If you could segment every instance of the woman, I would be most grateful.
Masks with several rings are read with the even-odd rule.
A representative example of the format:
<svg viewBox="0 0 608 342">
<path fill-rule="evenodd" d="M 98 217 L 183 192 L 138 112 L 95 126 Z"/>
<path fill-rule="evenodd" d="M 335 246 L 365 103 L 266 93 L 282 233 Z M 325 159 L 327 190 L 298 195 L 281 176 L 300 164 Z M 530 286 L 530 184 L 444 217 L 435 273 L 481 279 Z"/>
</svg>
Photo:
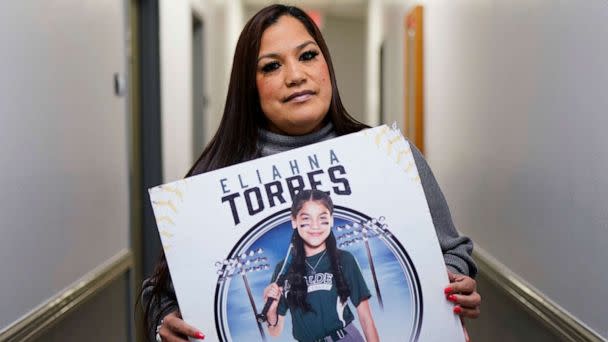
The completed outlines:
<svg viewBox="0 0 608 342">
<path fill-rule="evenodd" d="M 291 212 L 291 218 L 293 229 L 292 243 L 294 247 L 293 260 L 288 270 L 285 286 L 281 288 L 276 282 L 269 285 L 264 292 L 264 303 L 269 297 L 274 300 L 268 312 L 268 329 L 271 336 L 279 336 L 283 330 L 285 315 L 288 309 L 291 311 L 293 336 L 298 341 L 330 340 L 337 337 L 347 342 L 379 341 L 378 335 L 368 301 L 371 295 L 357 263 L 352 254 L 337 248 L 335 236 L 332 231 L 333 223 L 333 204 L 331 198 L 325 192 L 318 190 L 306 190 L 297 194 L 293 201 Z M 355 305 L 365 337 L 365 341 L 353 323 L 354 317 L 347 303 L 348 298 Z M 277 278 L 277 271 L 272 279 Z"/>
<path fill-rule="evenodd" d="M 260 10 L 245 26 L 237 43 L 224 112 L 217 132 L 187 175 L 193 175 L 350 133 L 367 128 L 349 115 L 341 102 L 328 49 L 317 27 L 305 13 L 296 7 L 273 5 Z M 445 290 L 446 299 L 455 303 L 454 312 L 463 317 L 478 317 L 480 300 L 475 282 L 476 267 L 471 257 L 472 243 L 468 238 L 459 236 L 453 225 L 447 204 L 430 169 L 418 150 L 412 149 L 449 274 L 450 284 Z M 186 341 L 187 336 L 200 339 L 205 335 L 181 319 L 164 255 L 162 255 L 153 275 L 143 282 L 142 301 L 145 308 L 144 323 L 152 339 L 167 341 Z"/>
</svg>

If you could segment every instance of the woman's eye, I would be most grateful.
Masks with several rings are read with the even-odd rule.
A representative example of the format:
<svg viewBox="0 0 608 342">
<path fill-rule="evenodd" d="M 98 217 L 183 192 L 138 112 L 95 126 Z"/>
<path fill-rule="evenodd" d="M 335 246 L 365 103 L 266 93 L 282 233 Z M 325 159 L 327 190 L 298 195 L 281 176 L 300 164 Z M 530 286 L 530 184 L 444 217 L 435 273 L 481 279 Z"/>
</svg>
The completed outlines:
<svg viewBox="0 0 608 342">
<path fill-rule="evenodd" d="M 308 61 L 314 59 L 319 53 L 316 51 L 312 50 L 304 52 L 300 57 L 300 60 L 304 61 Z"/>
<path fill-rule="evenodd" d="M 267 73 L 271 72 L 279 68 L 280 66 L 280 64 L 279 63 L 275 61 L 276 62 L 271 62 L 264 65 L 261 70 L 263 71 L 261 72 Z"/>
</svg>

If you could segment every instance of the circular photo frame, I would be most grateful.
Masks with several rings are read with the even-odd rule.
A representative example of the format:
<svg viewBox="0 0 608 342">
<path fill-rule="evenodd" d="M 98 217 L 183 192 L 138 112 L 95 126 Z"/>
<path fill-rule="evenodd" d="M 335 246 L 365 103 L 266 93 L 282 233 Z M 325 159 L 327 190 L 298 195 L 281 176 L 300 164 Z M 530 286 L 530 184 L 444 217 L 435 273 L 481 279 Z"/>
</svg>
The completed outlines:
<svg viewBox="0 0 608 342">
<path fill-rule="evenodd" d="M 374 320 L 381 340 L 393 340 L 397 337 L 404 341 L 416 341 L 421 329 L 423 313 L 423 297 L 417 272 L 405 248 L 391 233 L 388 225 L 383 217 L 373 218 L 358 211 L 342 206 L 334 206 L 333 218 L 334 224 L 332 229 L 339 249 L 349 252 L 357 262 L 371 295 L 369 301 Z M 290 210 L 284 209 L 264 219 L 253 227 L 239 240 L 225 260 L 216 263 L 219 277 L 215 295 L 215 324 L 220 341 L 264 341 L 269 339 L 267 325 L 256 320 L 256 316 L 264 308 L 263 291 L 273 280 L 277 267 L 286 257 L 293 231 Z M 281 338 L 272 337 L 273 341 L 293 341 L 290 312 L 287 312 Z M 353 323 L 362 332 L 356 313 Z M 349 300 L 350 309 L 355 314 L 356 310 Z"/>
</svg>

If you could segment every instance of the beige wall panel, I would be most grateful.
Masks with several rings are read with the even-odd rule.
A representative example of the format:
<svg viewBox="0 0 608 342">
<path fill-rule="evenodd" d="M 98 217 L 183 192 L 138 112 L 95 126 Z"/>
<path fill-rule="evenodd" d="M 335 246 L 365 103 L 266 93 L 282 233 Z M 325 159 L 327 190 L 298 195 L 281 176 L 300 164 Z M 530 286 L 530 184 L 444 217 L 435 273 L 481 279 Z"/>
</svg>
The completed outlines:
<svg viewBox="0 0 608 342">
<path fill-rule="evenodd" d="M 127 286 L 126 276 L 122 276 L 99 293 L 88 302 L 84 304 L 73 312 L 67 317 L 52 328 L 42 336 L 35 340 L 37 342 L 78 342 L 82 341 L 95 342 L 103 342 L 110 341 L 115 342 L 128 341 L 128 325 L 129 319 L 127 311 L 128 307 Z"/>
</svg>

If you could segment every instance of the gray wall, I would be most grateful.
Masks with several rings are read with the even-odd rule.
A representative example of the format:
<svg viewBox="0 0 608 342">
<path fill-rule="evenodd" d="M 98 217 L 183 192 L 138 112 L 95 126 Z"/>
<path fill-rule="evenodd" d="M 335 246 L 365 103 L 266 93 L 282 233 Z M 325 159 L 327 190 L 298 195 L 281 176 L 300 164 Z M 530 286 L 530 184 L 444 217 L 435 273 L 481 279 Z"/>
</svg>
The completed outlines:
<svg viewBox="0 0 608 342">
<path fill-rule="evenodd" d="M 113 94 L 113 73 L 125 71 L 125 6 L 123 1 L 71 0 L 53 1 L 0 1 L 0 41 L 3 47 L 0 56 L 0 146 L 2 152 L 0 186 L 0 214 L 2 218 L 0 246 L 0 274 L 4 275 L 0 284 L 2 308 L 0 312 L 0 330 L 71 285 L 94 268 L 129 246 L 128 121 L 125 98 Z"/>
<path fill-rule="evenodd" d="M 604 0 L 570 1 L 472 1 L 425 1 L 426 59 L 426 143 L 429 161 L 446 195 L 456 222 L 461 231 L 474 239 L 477 244 L 533 287 L 603 336 L 608 337 L 608 319 L 604 297 L 608 299 L 608 274 L 606 270 L 608 231 L 608 213 L 606 206 L 608 151 L 606 144 L 608 61 L 608 3 Z"/>
<path fill-rule="evenodd" d="M 129 335 L 128 326 L 124 323 L 129 320 L 127 306 L 129 302 L 126 291 L 128 284 L 126 276 L 123 276 L 96 295 L 93 299 L 74 311 L 71 315 L 54 326 L 42 336 L 34 341 L 39 342 L 75 342 L 79 341 L 100 342 L 109 341 L 116 342 L 129 341 Z"/>
<path fill-rule="evenodd" d="M 365 43 L 366 25 L 365 18 L 349 17 L 325 16 L 324 23 L 323 34 L 331 54 L 342 102 L 351 115 L 361 121 L 365 122 L 365 95 L 364 91 L 365 69 Z"/>
<path fill-rule="evenodd" d="M 505 295 L 504 291 L 495 286 L 495 284 L 482 274 L 477 277 L 477 287 L 479 292 L 483 298 L 480 317 L 474 320 L 467 320 L 465 324 L 471 340 L 472 341 L 513 342 L 522 342 L 526 341 L 535 342 L 553 342 L 560 341 L 560 338 L 552 333 L 547 327 L 542 324 L 531 314 L 524 309 L 510 297 Z"/>
<path fill-rule="evenodd" d="M 381 100 L 383 104 L 384 110 L 382 114 L 384 118 L 384 123 L 389 124 L 396 122 L 399 127 L 404 128 L 404 21 L 404 17 L 407 6 L 406 2 L 401 4 L 394 4 L 385 6 L 383 10 L 384 26 L 384 54 L 382 62 L 384 66 L 383 75 L 383 92 Z"/>
</svg>

